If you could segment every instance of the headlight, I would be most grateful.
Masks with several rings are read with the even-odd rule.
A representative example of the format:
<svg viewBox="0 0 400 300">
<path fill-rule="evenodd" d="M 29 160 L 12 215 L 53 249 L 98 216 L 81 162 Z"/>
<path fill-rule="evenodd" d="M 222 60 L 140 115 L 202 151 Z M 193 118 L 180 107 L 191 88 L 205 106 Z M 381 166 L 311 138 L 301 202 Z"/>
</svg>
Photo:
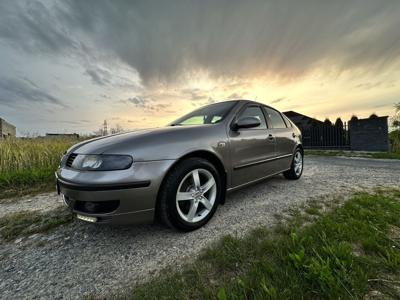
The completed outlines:
<svg viewBox="0 0 400 300">
<path fill-rule="evenodd" d="M 71 167 L 75 169 L 83 170 L 104 171 L 119 170 L 128 169 L 132 165 L 133 161 L 132 157 L 127 155 L 86 155 L 78 154 L 72 163 Z"/>
</svg>

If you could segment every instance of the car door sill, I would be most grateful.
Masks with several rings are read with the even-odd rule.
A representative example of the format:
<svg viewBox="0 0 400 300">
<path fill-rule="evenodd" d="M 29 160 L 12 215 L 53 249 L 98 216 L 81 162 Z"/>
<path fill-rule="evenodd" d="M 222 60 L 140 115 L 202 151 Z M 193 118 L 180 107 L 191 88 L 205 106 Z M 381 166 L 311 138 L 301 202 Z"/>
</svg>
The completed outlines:
<svg viewBox="0 0 400 300">
<path fill-rule="evenodd" d="M 266 159 L 258 161 L 245 164 L 236 166 L 232 169 L 236 170 L 252 166 L 265 163 L 268 162 L 280 159 L 286 158 L 293 155 L 292 153 L 290 154 L 289 154 L 278 156 L 271 158 Z"/>
<path fill-rule="evenodd" d="M 241 184 L 237 186 L 227 189 L 227 192 L 231 192 L 251 184 L 256 183 L 258 182 L 274 176 L 284 172 L 290 169 L 289 167 L 289 169 L 285 169 L 280 171 L 263 177 L 250 181 L 246 183 Z"/>
</svg>

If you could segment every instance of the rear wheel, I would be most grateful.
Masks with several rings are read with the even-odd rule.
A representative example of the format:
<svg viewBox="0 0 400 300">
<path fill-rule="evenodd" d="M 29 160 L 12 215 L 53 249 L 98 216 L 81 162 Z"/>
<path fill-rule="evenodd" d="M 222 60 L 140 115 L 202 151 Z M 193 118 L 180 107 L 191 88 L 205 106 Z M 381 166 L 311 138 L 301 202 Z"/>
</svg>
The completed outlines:
<svg viewBox="0 0 400 300">
<path fill-rule="evenodd" d="M 222 186 L 219 174 L 216 168 L 208 161 L 201 158 L 188 158 L 180 163 L 172 169 L 161 188 L 159 202 L 158 211 L 162 221 L 171 227 L 186 231 L 194 230 L 206 224 L 214 214 L 221 199 Z"/>
<path fill-rule="evenodd" d="M 303 170 L 304 159 L 303 158 L 303 152 L 298 148 L 293 156 L 291 167 L 287 172 L 286 170 L 283 174 L 287 179 L 296 180 L 300 178 L 302 174 Z"/>
</svg>

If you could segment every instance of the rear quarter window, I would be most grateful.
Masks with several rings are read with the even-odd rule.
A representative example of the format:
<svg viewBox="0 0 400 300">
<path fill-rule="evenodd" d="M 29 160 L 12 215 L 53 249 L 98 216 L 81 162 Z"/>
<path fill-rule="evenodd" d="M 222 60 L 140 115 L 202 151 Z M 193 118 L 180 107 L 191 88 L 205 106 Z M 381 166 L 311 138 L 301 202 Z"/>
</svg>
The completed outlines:
<svg viewBox="0 0 400 300">
<path fill-rule="evenodd" d="M 287 128 L 287 126 L 281 114 L 277 111 L 273 109 L 268 107 L 264 107 L 267 114 L 267 116 L 270 122 L 271 122 L 272 128 L 276 129 L 283 128 Z"/>
</svg>

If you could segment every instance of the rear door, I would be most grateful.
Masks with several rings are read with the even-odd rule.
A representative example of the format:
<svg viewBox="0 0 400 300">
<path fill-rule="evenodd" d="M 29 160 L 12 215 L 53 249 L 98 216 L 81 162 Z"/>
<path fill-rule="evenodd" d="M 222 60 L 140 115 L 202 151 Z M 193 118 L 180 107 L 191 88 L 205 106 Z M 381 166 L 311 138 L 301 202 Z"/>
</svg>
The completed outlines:
<svg viewBox="0 0 400 300">
<path fill-rule="evenodd" d="M 290 124 L 291 123 L 287 124 L 280 112 L 268 106 L 263 106 L 270 127 L 271 134 L 276 138 L 276 150 L 275 148 L 276 156 L 277 167 L 281 170 L 285 170 L 289 168 L 291 163 L 292 157 L 293 152 L 296 145 L 296 141 L 293 129 Z"/>
<path fill-rule="evenodd" d="M 260 126 L 253 128 L 242 128 L 235 131 L 231 129 L 229 133 L 232 165 L 232 187 L 238 186 L 258 179 L 266 176 L 274 172 L 269 161 L 275 157 L 275 138 L 270 135 L 270 129 L 268 128 L 264 113 L 260 105 L 249 104 L 241 109 L 235 119 L 235 121 L 243 117 L 254 117 L 260 120 Z"/>
</svg>

